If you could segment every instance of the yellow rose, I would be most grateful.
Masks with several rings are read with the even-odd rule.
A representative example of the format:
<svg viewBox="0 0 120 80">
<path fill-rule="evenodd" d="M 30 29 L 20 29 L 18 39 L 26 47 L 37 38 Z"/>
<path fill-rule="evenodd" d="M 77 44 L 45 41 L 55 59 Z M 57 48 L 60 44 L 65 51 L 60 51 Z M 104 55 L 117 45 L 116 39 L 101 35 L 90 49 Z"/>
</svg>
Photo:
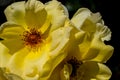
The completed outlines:
<svg viewBox="0 0 120 80">
<path fill-rule="evenodd" d="M 55 0 L 49 2 L 45 4 L 41 3 L 40 1 L 34 0 L 28 0 L 27 2 L 23 1 L 19 2 L 16 2 L 12 4 L 5 9 L 5 13 L 7 20 L 7 22 L 3 23 L 0 28 L 0 38 L 4 39 L 0 42 L 0 51 L 1 49 L 0 56 L 0 79 L 4 80 L 8 79 L 9 80 L 47 80 L 56 66 L 65 58 L 67 54 L 66 49 L 67 46 L 69 41 L 69 37 L 72 29 L 73 28 L 69 26 L 67 9 L 59 2 Z M 4 74 L 6 75 L 1 75 Z"/>
<path fill-rule="evenodd" d="M 92 13 L 89 9 L 85 8 L 80 8 L 75 14 L 71 20 L 72 23 L 77 30 L 76 29 L 76 33 L 71 36 L 72 38 L 72 39 L 69 45 L 69 48 L 67 57 L 56 67 L 51 76 L 49 79 L 50 80 L 109 80 L 112 74 L 110 70 L 107 66 L 102 63 L 105 63 L 112 55 L 114 50 L 112 46 L 104 44 L 105 39 L 106 41 L 110 40 L 111 34 L 111 33 L 110 29 L 106 26 L 105 26 L 103 21 L 101 18 L 101 17 L 100 13 Z"/>
<path fill-rule="evenodd" d="M 112 46 L 108 45 L 105 44 L 104 41 L 109 41 L 111 37 L 111 32 L 109 28 L 105 25 L 104 26 L 104 22 L 101 18 L 101 17 L 100 13 L 92 13 L 89 9 L 85 8 L 82 8 L 78 10 L 75 14 L 71 20 L 75 26 L 79 31 L 75 36 L 76 38 L 76 40 L 80 42 L 77 46 L 79 47 L 79 54 L 78 52 L 76 53 L 80 55 L 80 57 L 82 60 L 87 59 L 96 60 L 96 61 L 104 63 L 105 62 L 112 56 L 113 52 L 113 50 L 114 50 Z M 81 37 L 83 38 L 80 38 Z"/>
</svg>

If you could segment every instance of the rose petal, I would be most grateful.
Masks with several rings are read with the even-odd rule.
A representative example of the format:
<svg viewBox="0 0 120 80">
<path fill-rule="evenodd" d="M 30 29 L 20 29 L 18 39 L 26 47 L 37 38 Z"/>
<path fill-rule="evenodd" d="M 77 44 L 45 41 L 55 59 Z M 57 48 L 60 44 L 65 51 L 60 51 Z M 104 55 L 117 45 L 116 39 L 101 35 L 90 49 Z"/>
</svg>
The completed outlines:
<svg viewBox="0 0 120 80">
<path fill-rule="evenodd" d="M 110 79 L 111 75 L 111 72 L 108 67 L 107 68 L 104 64 L 93 62 L 89 61 L 91 62 L 86 62 L 81 65 L 78 72 L 77 77 L 78 79 L 89 80 L 93 79 L 100 80 L 106 80 Z"/>
<path fill-rule="evenodd" d="M 46 57 L 47 60 L 44 65 L 41 74 L 42 72 L 41 79 L 46 78 L 46 79 L 49 78 L 52 72 L 59 63 L 65 58 L 67 54 L 66 51 L 65 52 L 67 46 L 70 34 L 71 28 L 72 27 L 63 27 L 65 28 L 60 28 L 54 31 L 50 34 L 52 42 L 51 40 L 50 45 L 50 51 L 48 55 L 49 55 L 47 59 Z"/>
<path fill-rule="evenodd" d="M 51 17 L 51 25 L 52 23 L 51 27 L 52 25 L 51 30 L 52 31 L 60 27 L 64 26 L 66 18 L 67 17 L 68 17 L 67 13 L 68 15 L 67 11 L 68 12 L 65 7 L 66 6 L 64 6 L 59 2 L 55 0 L 53 0 L 45 4 L 45 8 L 48 13 L 49 14 L 47 15 Z"/>
<path fill-rule="evenodd" d="M 29 54 L 29 52 L 27 48 L 24 48 L 15 53 L 13 55 L 10 59 L 8 65 L 7 63 L 7 68 L 10 72 L 11 73 L 17 74 L 17 75 L 21 76 L 23 72 L 24 64 L 25 57 Z"/>
<path fill-rule="evenodd" d="M 8 23 L 4 23 L 1 27 L 0 29 L 1 33 L 0 31 L 0 37 L 5 40 L 0 41 L 10 50 L 10 53 L 13 53 L 24 47 L 23 42 L 21 36 L 22 32 L 23 34 L 24 28 L 22 26 L 15 24 L 7 22 Z"/>
<path fill-rule="evenodd" d="M 6 67 L 6 65 L 8 62 L 11 56 L 8 52 L 10 51 L 1 43 L 0 44 L 0 67 Z"/>
<path fill-rule="evenodd" d="M 89 15 L 90 17 L 91 11 L 89 9 L 85 8 L 80 8 L 74 15 L 71 20 L 72 22 L 79 31 L 84 22 L 87 18 Z"/>
<path fill-rule="evenodd" d="M 100 38 L 94 38 L 93 43 L 92 41 L 92 46 L 97 47 L 95 48 L 99 51 L 98 52 L 97 56 L 92 59 L 94 61 L 96 61 L 104 63 L 108 60 L 109 60 L 113 53 L 114 48 L 113 47 L 109 45 L 105 45 L 104 42 L 101 41 Z"/>
<path fill-rule="evenodd" d="M 43 4 L 39 1 L 35 0 L 29 0 L 25 5 L 25 20 L 28 27 L 29 28 L 37 28 L 37 29 L 41 27 L 44 23 L 45 22 L 47 17 L 47 13 L 45 9 Z"/>
<path fill-rule="evenodd" d="M 22 2 L 16 2 L 7 7 L 4 12 L 5 12 L 6 17 L 8 21 L 14 22 L 18 24 L 23 26 L 24 25 L 25 27 L 25 21 L 24 17 L 25 13 L 25 5 L 24 7 L 25 1 L 20 1 Z"/>
</svg>

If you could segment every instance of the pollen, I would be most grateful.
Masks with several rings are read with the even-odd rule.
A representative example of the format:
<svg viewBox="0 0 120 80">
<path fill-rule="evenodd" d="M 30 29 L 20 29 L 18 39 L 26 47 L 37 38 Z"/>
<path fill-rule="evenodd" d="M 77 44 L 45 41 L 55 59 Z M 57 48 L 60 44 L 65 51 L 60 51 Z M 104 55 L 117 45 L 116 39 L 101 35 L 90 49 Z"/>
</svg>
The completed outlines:
<svg viewBox="0 0 120 80">
<path fill-rule="evenodd" d="M 77 76 L 77 71 L 80 66 L 80 65 L 83 63 L 75 58 L 77 57 L 72 57 L 71 59 L 66 62 L 72 66 L 72 72 L 70 76 L 72 78 Z"/>
<path fill-rule="evenodd" d="M 43 41 L 41 32 L 40 32 L 34 28 L 32 29 L 28 30 L 30 31 L 25 31 L 23 34 L 23 39 L 21 40 L 24 40 L 24 44 L 30 46 L 31 47 L 35 47 L 41 44 Z"/>
</svg>

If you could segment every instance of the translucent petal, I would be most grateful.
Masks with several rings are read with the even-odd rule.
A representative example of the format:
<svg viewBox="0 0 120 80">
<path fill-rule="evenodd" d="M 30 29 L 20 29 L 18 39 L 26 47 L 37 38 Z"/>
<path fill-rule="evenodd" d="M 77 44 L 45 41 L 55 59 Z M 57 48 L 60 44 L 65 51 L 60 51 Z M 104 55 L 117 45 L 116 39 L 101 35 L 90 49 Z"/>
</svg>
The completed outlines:
<svg viewBox="0 0 120 80">
<path fill-rule="evenodd" d="M 47 13 L 45 9 L 43 4 L 39 1 L 35 0 L 28 0 L 28 1 L 25 5 L 25 9 L 26 13 L 25 14 L 25 19 L 26 23 L 28 26 L 28 28 L 39 28 L 43 25 L 46 20 L 47 16 Z"/>
<path fill-rule="evenodd" d="M 99 23 L 97 23 L 96 28 L 95 36 L 100 36 L 102 41 L 106 41 L 104 40 L 109 41 L 111 38 L 111 33 L 112 33 L 108 27 L 103 24 Z"/>
<path fill-rule="evenodd" d="M 7 64 L 11 56 L 8 52 L 9 51 L 1 42 L 0 44 L 0 67 L 6 67 Z"/>
<path fill-rule="evenodd" d="M 5 23 L 1 26 L 0 31 L 0 37 L 5 40 L 0 41 L 10 50 L 10 53 L 13 53 L 22 48 L 23 48 L 24 44 L 23 46 L 23 43 L 21 35 L 23 34 L 24 30 L 24 28 L 22 26 L 15 24 L 7 22 L 8 23 Z"/>
<path fill-rule="evenodd" d="M 20 1 L 22 2 L 16 2 L 10 5 L 6 8 L 4 12 L 5 12 L 6 17 L 8 21 L 11 21 L 16 23 L 20 25 L 25 25 L 25 18 L 24 20 L 25 12 L 25 5 L 24 7 L 25 1 Z"/>
<path fill-rule="evenodd" d="M 77 29 L 80 29 L 84 22 L 86 20 L 89 15 L 90 17 L 91 11 L 89 9 L 85 8 L 80 8 L 74 15 L 71 20 L 73 24 L 74 24 Z"/>
<path fill-rule="evenodd" d="M 85 8 L 82 8 L 78 10 L 75 14 L 71 20 L 75 26 L 76 27 L 79 29 L 81 29 L 88 32 L 95 32 L 96 28 L 96 23 L 100 21 L 101 20 L 101 16 L 100 13 L 92 13 L 89 9 Z"/>
<path fill-rule="evenodd" d="M 98 12 L 96 13 L 92 13 L 89 17 L 88 15 L 88 19 L 94 23 L 99 23 L 97 22 L 102 23 L 101 21 L 103 20 L 101 19 L 102 17 L 100 13 Z"/>
<path fill-rule="evenodd" d="M 68 15 L 67 11 L 68 12 L 65 7 L 66 6 L 64 6 L 59 2 L 55 0 L 53 0 L 45 4 L 45 8 L 48 13 L 48 17 L 49 15 L 51 19 L 51 25 L 52 23 L 51 27 L 52 25 L 51 30 L 52 31 L 60 27 L 64 26 L 65 21 L 68 16 L 67 13 Z"/>
<path fill-rule="evenodd" d="M 95 24 L 91 21 L 88 19 L 86 19 L 80 29 L 84 30 L 82 31 L 91 32 L 95 32 L 96 28 L 96 24 Z"/>
</svg>

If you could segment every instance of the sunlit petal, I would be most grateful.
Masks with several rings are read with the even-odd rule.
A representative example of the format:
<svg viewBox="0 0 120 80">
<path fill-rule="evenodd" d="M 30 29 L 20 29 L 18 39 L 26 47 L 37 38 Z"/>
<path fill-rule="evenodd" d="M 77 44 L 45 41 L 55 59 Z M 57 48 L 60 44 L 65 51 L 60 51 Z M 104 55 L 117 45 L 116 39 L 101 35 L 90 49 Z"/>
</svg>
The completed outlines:
<svg viewBox="0 0 120 80">
<path fill-rule="evenodd" d="M 71 20 L 75 26 L 76 27 L 80 30 L 81 29 L 87 32 L 95 32 L 96 28 L 96 23 L 100 22 L 101 21 L 101 17 L 100 13 L 92 13 L 89 9 L 85 8 L 82 8 L 78 10 L 75 14 Z"/>
<path fill-rule="evenodd" d="M 22 2 L 17 2 L 12 4 L 6 8 L 4 12 L 5 12 L 6 17 L 8 21 L 14 22 L 18 24 L 23 26 L 24 24 L 25 26 L 25 18 L 24 20 L 25 12 L 25 5 L 24 7 L 25 1 L 20 1 Z"/>
<path fill-rule="evenodd" d="M 39 2 L 41 1 L 33 0 L 29 0 L 25 5 L 25 20 L 28 27 L 29 28 L 37 28 L 37 29 L 41 27 L 44 23 L 47 17 L 47 13 L 44 7 L 43 3 Z"/>
<path fill-rule="evenodd" d="M 104 24 L 97 23 L 96 28 L 95 36 L 99 36 L 100 37 L 102 41 L 109 41 L 111 38 L 112 31 L 111 33 L 110 29 L 106 26 L 104 26 Z"/>
<path fill-rule="evenodd" d="M 89 9 L 85 8 L 80 8 L 74 15 L 71 20 L 74 25 L 75 25 L 77 29 L 80 29 L 84 22 L 86 20 L 88 16 L 90 16 L 91 11 Z"/>
<path fill-rule="evenodd" d="M 67 15 L 68 17 L 67 13 L 68 15 L 67 11 L 68 12 L 64 6 L 59 2 L 55 0 L 53 0 L 51 1 L 47 3 L 46 3 L 45 7 L 46 6 L 45 8 L 48 13 L 48 16 L 52 17 L 51 18 L 51 25 L 52 23 L 51 31 L 52 31 L 60 27 L 64 26 Z"/>
</svg>

